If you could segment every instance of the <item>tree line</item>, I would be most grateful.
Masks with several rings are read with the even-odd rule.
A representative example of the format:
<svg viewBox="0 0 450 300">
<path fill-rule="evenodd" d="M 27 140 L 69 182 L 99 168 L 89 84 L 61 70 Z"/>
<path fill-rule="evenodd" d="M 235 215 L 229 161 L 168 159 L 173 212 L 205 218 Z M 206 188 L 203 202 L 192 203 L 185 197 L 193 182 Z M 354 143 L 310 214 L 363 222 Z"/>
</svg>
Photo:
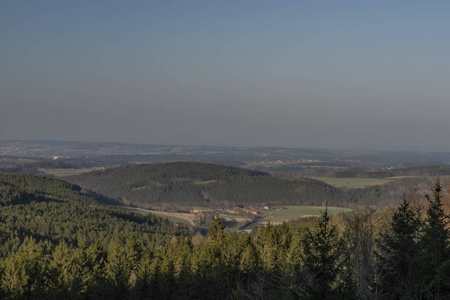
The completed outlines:
<svg viewBox="0 0 450 300">
<path fill-rule="evenodd" d="M 108 170 L 92 172 L 66 178 L 66 180 L 115 199 L 120 203 L 142 206 L 159 205 L 164 204 L 231 207 L 241 204 L 246 205 L 256 204 L 275 205 L 322 205 L 327 201 L 334 206 L 348 206 L 352 198 L 342 191 L 320 181 L 304 178 L 297 180 L 290 180 L 274 177 L 262 172 L 207 163 L 178 162 L 172 163 L 141 165 L 130 167 L 122 167 Z"/>
<path fill-rule="evenodd" d="M 1 180 L 0 234 L 2 249 L 0 256 L 0 297 L 7 299 L 31 299 L 35 298 L 66 299 L 447 299 L 450 295 L 450 254 L 448 216 L 444 213 L 442 185 L 437 181 L 431 194 L 425 197 L 426 205 L 420 206 L 403 196 L 399 206 L 392 210 L 356 211 L 331 218 L 325 210 L 320 218 L 274 225 L 269 222 L 264 226 L 253 230 L 250 234 L 227 233 L 220 218 L 216 217 L 207 235 L 193 234 L 159 219 L 101 206 L 91 196 L 83 194 L 81 189 L 59 180 L 9 175 Z M 3 201 L 5 197 L 15 198 L 11 201 Z"/>
<path fill-rule="evenodd" d="M 193 206 L 232 207 L 239 205 L 310 205 L 323 206 L 327 202 L 331 206 L 337 206 L 357 209 L 369 206 L 382 207 L 392 204 L 396 204 L 404 191 L 426 191 L 432 187 L 432 179 L 424 177 L 416 178 L 405 178 L 379 185 L 355 189 L 339 189 L 320 181 L 307 178 L 288 179 L 272 176 L 266 173 L 244 169 L 204 163 L 179 162 L 123 167 L 86 173 L 65 178 L 66 180 L 114 199 L 116 204 L 121 204 L 145 207 L 156 207 L 164 205 Z M 408 168 L 412 171 L 428 170 L 431 174 L 444 172 L 447 167 L 430 167 Z"/>
</svg>

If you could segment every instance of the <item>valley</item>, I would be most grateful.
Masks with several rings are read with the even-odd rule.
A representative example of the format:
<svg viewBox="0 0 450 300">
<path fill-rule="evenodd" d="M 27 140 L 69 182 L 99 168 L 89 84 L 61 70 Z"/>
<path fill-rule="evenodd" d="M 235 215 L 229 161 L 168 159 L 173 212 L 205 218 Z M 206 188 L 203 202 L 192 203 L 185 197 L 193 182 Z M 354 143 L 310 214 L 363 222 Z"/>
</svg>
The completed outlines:
<svg viewBox="0 0 450 300">
<path fill-rule="evenodd" d="M 226 230 L 229 232 L 244 231 L 249 232 L 256 227 L 264 226 L 269 222 L 274 225 L 279 225 L 285 222 L 296 221 L 302 218 L 319 217 L 327 209 L 330 216 L 339 213 L 343 213 L 353 211 L 350 209 L 335 207 L 305 206 L 283 206 L 279 207 L 261 208 L 258 207 L 245 209 L 245 208 L 231 210 L 229 209 L 200 209 L 192 208 L 189 213 L 182 213 L 152 210 L 133 207 L 122 207 L 133 211 L 151 214 L 165 218 L 174 223 L 195 226 L 200 226 L 206 224 L 205 220 L 208 216 L 211 222 L 216 214 L 222 219 Z"/>
<path fill-rule="evenodd" d="M 396 267 L 386 249 L 397 249 L 390 239 L 408 225 L 414 235 L 404 252 L 425 270 L 430 267 L 431 258 L 424 259 L 429 244 L 434 245 L 425 232 L 431 224 L 438 224 L 442 232 L 449 232 L 444 219 L 434 220 L 433 216 L 450 212 L 450 198 L 446 192 L 450 170 L 448 164 L 421 165 L 397 162 L 394 166 L 373 160 L 354 162 L 356 152 L 347 153 L 349 160 L 326 160 L 326 151 L 257 149 L 231 154 L 230 149 L 187 152 L 192 147 L 180 148 L 174 154 L 158 152 L 158 161 L 148 162 L 149 154 L 113 154 L 135 146 L 106 145 L 108 156 L 103 144 L 92 145 L 57 143 L 42 149 L 50 151 L 60 150 L 58 157 L 39 157 L 38 151 L 18 152 L 18 157 L 0 156 L 0 298 L 72 298 L 77 299 L 94 298 L 111 299 L 115 297 L 134 299 L 230 299 L 229 294 L 238 299 L 280 298 L 290 299 L 297 298 L 298 290 L 310 286 L 303 280 L 312 276 L 312 267 L 320 260 L 319 251 L 328 259 L 334 258 L 326 268 L 336 268 L 335 284 L 347 283 L 349 295 L 373 294 L 365 282 L 377 280 L 376 268 Z M 411 277 L 413 287 L 420 290 L 423 271 Z M 302 152 L 302 158 L 275 157 Z M 392 281 L 380 281 L 380 286 L 387 291 Z M 85 150 L 77 154 L 75 146 Z M 165 151 L 174 148 L 157 146 Z"/>
</svg>

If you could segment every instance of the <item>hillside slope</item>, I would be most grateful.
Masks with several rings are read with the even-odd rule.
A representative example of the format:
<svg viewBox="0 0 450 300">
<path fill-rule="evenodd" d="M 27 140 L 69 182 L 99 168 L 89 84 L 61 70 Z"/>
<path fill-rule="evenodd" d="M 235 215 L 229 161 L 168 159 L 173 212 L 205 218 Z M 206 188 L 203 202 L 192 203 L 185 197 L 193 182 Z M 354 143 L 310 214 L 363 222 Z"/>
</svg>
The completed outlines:
<svg viewBox="0 0 450 300">
<path fill-rule="evenodd" d="M 155 216 L 145 216 L 133 213 L 114 207 L 101 205 L 97 198 L 82 191 L 80 187 L 60 180 L 41 176 L 0 174 L 0 257 L 17 250 L 18 245 L 27 237 L 32 237 L 37 241 L 50 247 L 64 240 L 68 245 L 88 245 L 97 240 L 106 245 L 116 236 L 123 238 L 128 237 L 134 233 L 139 235 L 145 243 L 161 243 L 166 234 L 176 234 L 181 232 L 177 227 L 167 221 Z"/>
<path fill-rule="evenodd" d="M 280 205 L 322 205 L 329 201 L 329 205 L 340 206 L 347 206 L 347 195 L 342 191 L 322 182 L 310 179 L 288 180 L 274 177 L 262 172 L 206 163 L 176 162 L 145 165 L 138 165 L 131 167 L 123 167 L 87 173 L 64 178 L 68 181 L 113 198 L 120 203 L 128 205 L 146 206 L 168 204 L 210 206 L 222 206 L 259 204 Z"/>
</svg>

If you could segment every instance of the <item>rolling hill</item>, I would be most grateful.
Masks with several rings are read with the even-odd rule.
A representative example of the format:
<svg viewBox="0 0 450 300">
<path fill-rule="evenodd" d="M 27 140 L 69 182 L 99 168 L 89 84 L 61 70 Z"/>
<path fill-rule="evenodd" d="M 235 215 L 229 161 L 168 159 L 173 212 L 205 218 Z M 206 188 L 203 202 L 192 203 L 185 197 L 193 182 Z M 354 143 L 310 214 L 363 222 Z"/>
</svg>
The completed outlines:
<svg viewBox="0 0 450 300">
<path fill-rule="evenodd" d="M 91 172 L 65 178 L 65 180 L 115 199 L 118 203 L 145 207 L 172 204 L 176 205 L 223 206 L 260 204 L 277 205 L 323 205 L 329 200 L 329 205 L 338 206 L 348 206 L 350 197 L 344 192 L 322 182 L 306 178 L 295 180 L 290 180 L 274 177 L 266 173 L 250 170 L 207 163 L 181 162 L 138 165 Z"/>
<path fill-rule="evenodd" d="M 81 189 L 80 187 L 61 180 L 42 176 L 4 174 L 0 173 L 0 258 L 17 250 L 19 245 L 27 238 L 32 238 L 49 248 L 63 241 L 72 246 L 89 245 L 96 240 L 107 246 L 115 236 L 127 237 L 133 234 L 138 234 L 145 244 L 161 243 L 166 235 L 180 234 L 184 232 L 168 221 L 152 215 L 145 216 L 127 211 L 116 207 L 101 205 L 102 198 Z"/>
</svg>

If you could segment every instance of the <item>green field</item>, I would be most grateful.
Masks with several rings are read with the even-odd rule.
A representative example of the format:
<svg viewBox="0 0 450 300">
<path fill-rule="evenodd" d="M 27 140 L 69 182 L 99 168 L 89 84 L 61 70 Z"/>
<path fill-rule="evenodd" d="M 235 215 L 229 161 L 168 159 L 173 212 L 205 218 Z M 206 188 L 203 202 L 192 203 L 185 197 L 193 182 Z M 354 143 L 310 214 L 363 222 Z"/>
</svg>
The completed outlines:
<svg viewBox="0 0 450 300">
<path fill-rule="evenodd" d="M 280 223 L 284 221 L 295 220 L 303 217 L 314 216 L 320 216 L 321 212 L 325 211 L 326 207 L 324 206 L 286 206 L 281 209 L 276 209 L 268 211 L 261 211 L 261 215 L 265 217 L 261 221 L 265 223 L 269 220 L 274 223 Z M 328 207 L 328 214 L 331 215 L 342 212 L 346 212 L 351 211 L 351 209 L 336 207 Z"/>
<path fill-rule="evenodd" d="M 368 187 L 376 185 L 380 185 L 397 180 L 408 178 L 413 178 L 418 176 L 396 176 L 392 177 L 388 177 L 380 179 L 374 178 L 343 178 L 321 177 L 310 177 L 310 178 L 321 181 L 338 188 L 361 188 Z M 438 176 L 442 179 L 440 180 L 450 178 L 447 174 L 442 176 Z M 434 180 L 437 176 L 423 176 Z"/>
<path fill-rule="evenodd" d="M 292 220 L 297 220 L 305 217 L 316 216 L 320 216 L 322 212 L 327 208 L 324 206 L 285 206 L 283 207 L 275 207 L 271 210 L 267 211 L 260 211 L 259 219 L 254 223 L 245 228 L 245 231 L 251 231 L 256 226 L 265 226 L 269 220 L 275 225 Z M 230 231 L 239 230 L 245 223 L 250 221 L 249 217 L 221 214 L 220 217 L 228 220 L 224 223 Z M 328 207 L 328 213 L 331 215 L 338 213 L 351 211 L 351 209 L 336 207 Z"/>
<path fill-rule="evenodd" d="M 374 178 L 342 178 L 320 177 L 310 177 L 313 179 L 321 181 L 338 188 L 346 187 L 349 188 L 362 188 L 377 185 L 381 185 L 391 181 L 396 180 L 403 178 L 404 177 L 393 177 L 380 179 Z"/>
</svg>

